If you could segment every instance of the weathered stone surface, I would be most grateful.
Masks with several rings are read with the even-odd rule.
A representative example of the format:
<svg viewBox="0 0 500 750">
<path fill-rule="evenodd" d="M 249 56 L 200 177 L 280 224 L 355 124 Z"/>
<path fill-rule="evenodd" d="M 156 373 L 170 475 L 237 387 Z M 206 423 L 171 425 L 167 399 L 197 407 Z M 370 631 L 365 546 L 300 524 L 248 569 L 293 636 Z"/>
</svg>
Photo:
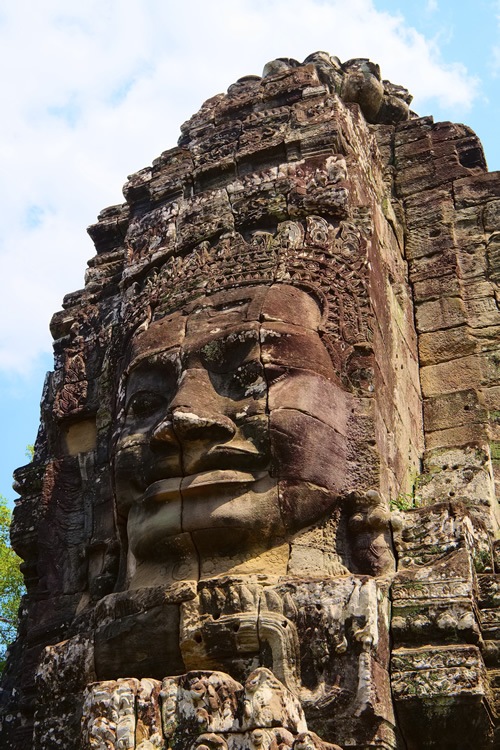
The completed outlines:
<svg viewBox="0 0 500 750">
<path fill-rule="evenodd" d="M 268 669 L 260 667 L 251 673 L 243 686 L 222 672 L 190 672 L 180 677 L 164 679 L 161 684 L 151 680 L 123 680 L 95 683 L 86 690 L 83 729 L 83 748 L 106 747 L 151 749 L 171 747 L 246 748 L 271 747 L 322 748 L 324 744 L 330 750 L 340 750 L 338 745 L 323 742 L 315 733 L 308 731 L 303 711 L 299 701 Z"/>
<path fill-rule="evenodd" d="M 126 181 L 124 205 L 105 208 L 89 231 L 98 253 L 89 263 L 83 290 L 67 295 L 51 323 L 55 358 L 43 392 L 41 426 L 33 463 L 16 471 L 18 499 L 11 540 L 22 557 L 27 588 L 19 634 L 1 683 L 0 716 L 3 749 L 126 748 L 133 750 L 324 750 L 353 749 L 493 748 L 500 703 L 499 527 L 498 490 L 500 486 L 499 261 L 500 179 L 487 171 L 481 144 L 469 128 L 413 115 L 407 90 L 382 79 L 378 66 L 364 58 L 342 62 L 318 51 L 302 62 L 283 57 L 266 64 L 262 77 L 248 75 L 205 103 L 181 129 L 180 143 Z"/>
<path fill-rule="evenodd" d="M 489 747 L 491 734 L 491 691 L 481 655 L 476 647 L 439 646 L 425 649 L 396 649 L 392 657 L 392 688 L 398 707 L 402 730 L 410 739 L 409 747 L 440 747 L 451 748 L 472 746 Z"/>
</svg>

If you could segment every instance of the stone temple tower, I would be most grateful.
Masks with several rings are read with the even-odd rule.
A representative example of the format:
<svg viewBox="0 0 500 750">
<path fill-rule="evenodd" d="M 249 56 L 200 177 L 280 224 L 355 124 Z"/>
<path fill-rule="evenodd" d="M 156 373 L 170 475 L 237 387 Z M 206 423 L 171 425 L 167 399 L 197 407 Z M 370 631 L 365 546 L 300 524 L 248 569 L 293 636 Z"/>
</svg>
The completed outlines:
<svg viewBox="0 0 500 750">
<path fill-rule="evenodd" d="M 495 730 L 500 705 L 500 553 L 497 490 L 500 455 L 500 310 L 500 173 L 488 173 L 480 141 L 469 128 L 414 115 L 408 90 L 382 80 L 378 66 L 363 58 L 345 62 L 320 51 L 299 62 L 283 57 L 265 65 L 263 76 L 246 76 L 209 101 L 182 127 L 179 143 L 125 183 L 125 203 L 104 210 L 89 231 L 96 247 L 83 289 L 68 295 L 53 318 L 54 368 L 45 381 L 34 460 L 15 474 L 19 496 L 11 536 L 27 581 L 18 638 L 12 647 L 0 694 L 1 746 L 6 750 L 119 750 L 334 750 L 486 749 L 500 746 Z"/>
</svg>

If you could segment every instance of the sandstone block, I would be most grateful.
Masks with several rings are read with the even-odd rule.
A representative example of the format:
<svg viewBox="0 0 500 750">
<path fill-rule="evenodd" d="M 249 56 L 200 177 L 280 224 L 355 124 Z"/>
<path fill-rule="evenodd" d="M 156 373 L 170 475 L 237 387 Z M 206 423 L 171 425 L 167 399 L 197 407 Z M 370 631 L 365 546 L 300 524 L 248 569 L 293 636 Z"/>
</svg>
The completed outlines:
<svg viewBox="0 0 500 750">
<path fill-rule="evenodd" d="M 419 335 L 419 348 L 420 362 L 422 367 L 460 358 L 474 353 L 480 349 L 477 341 L 473 335 L 472 330 L 467 326 L 458 326 L 455 328 L 426 332 Z"/>
<path fill-rule="evenodd" d="M 472 389 L 476 384 L 485 382 L 484 371 L 485 357 L 478 354 L 464 356 L 450 361 L 427 366 L 421 369 L 421 376 L 422 390 L 424 397 L 431 397 L 447 393 Z"/>
<path fill-rule="evenodd" d="M 468 177 L 457 181 L 454 188 L 455 198 L 455 204 L 458 209 L 472 205 L 476 205 L 496 198 L 500 189 L 500 177 L 497 171 L 493 173 L 485 173 L 472 177 Z"/>
<path fill-rule="evenodd" d="M 441 297 L 439 300 L 424 302 L 417 307 L 416 314 L 417 328 L 420 334 L 430 331 L 435 331 L 462 325 L 466 322 L 466 309 L 463 300 L 459 297 Z"/>
<path fill-rule="evenodd" d="M 450 748 L 473 742 L 479 742 L 486 746 L 492 734 L 491 709 L 492 698 L 483 662 L 478 647 L 438 646 L 424 649 L 398 649 L 394 654 L 392 664 L 392 687 L 404 731 L 424 746 L 428 746 L 437 731 L 441 737 L 441 746 Z M 441 709 L 437 712 L 432 709 L 437 701 Z"/>
</svg>

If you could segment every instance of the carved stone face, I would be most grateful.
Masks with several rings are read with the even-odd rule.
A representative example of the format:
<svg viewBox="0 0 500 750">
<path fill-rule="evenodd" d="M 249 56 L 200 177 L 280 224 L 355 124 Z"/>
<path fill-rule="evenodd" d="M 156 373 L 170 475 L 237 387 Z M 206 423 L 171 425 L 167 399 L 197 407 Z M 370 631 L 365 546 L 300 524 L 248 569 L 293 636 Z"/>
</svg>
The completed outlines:
<svg viewBox="0 0 500 750">
<path fill-rule="evenodd" d="M 280 573 L 285 573 L 289 537 L 323 516 L 334 503 L 345 481 L 347 396 L 338 383 L 332 363 L 319 334 L 321 313 L 315 299 L 296 287 L 276 285 L 272 287 L 249 287 L 213 295 L 199 307 L 194 306 L 155 322 L 132 340 L 126 378 L 125 416 L 116 447 L 114 469 L 118 516 L 127 522 L 129 548 L 136 565 L 150 560 L 164 564 L 164 573 L 175 579 L 203 577 L 229 570 L 244 570 L 240 566 L 282 547 L 283 553 L 277 563 Z"/>
</svg>

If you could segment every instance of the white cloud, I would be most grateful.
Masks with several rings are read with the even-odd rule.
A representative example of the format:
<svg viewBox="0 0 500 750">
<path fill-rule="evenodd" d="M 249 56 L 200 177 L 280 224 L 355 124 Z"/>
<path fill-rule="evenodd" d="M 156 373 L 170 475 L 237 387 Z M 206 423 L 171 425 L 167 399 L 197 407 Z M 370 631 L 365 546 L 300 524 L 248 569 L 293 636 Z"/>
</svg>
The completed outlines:
<svg viewBox="0 0 500 750">
<path fill-rule="evenodd" d="M 21 0 L 5 5 L 0 16 L 0 64 L 4 72 L 2 88 L 3 114 L 0 124 L 0 198 L 4 212 L 0 240 L 1 291 L 0 296 L 0 369 L 26 371 L 39 352 L 49 349 L 48 322 L 64 295 L 82 285 L 86 260 L 94 253 L 84 228 L 105 205 L 121 201 L 120 187 L 127 175 L 151 162 L 161 151 L 176 144 L 180 124 L 208 98 L 244 74 L 259 73 L 267 60 L 283 55 L 301 59 L 316 49 L 325 49 L 343 59 L 364 55 L 379 63 L 384 77 L 407 86 L 415 96 L 414 107 L 424 115 L 432 110 L 432 101 L 465 111 L 477 93 L 477 84 L 460 63 L 444 64 L 436 44 L 405 25 L 403 18 L 377 11 L 370 0 L 226 0 L 175 2 L 168 0 L 87 0 L 79 5 L 56 0 Z"/>
</svg>

